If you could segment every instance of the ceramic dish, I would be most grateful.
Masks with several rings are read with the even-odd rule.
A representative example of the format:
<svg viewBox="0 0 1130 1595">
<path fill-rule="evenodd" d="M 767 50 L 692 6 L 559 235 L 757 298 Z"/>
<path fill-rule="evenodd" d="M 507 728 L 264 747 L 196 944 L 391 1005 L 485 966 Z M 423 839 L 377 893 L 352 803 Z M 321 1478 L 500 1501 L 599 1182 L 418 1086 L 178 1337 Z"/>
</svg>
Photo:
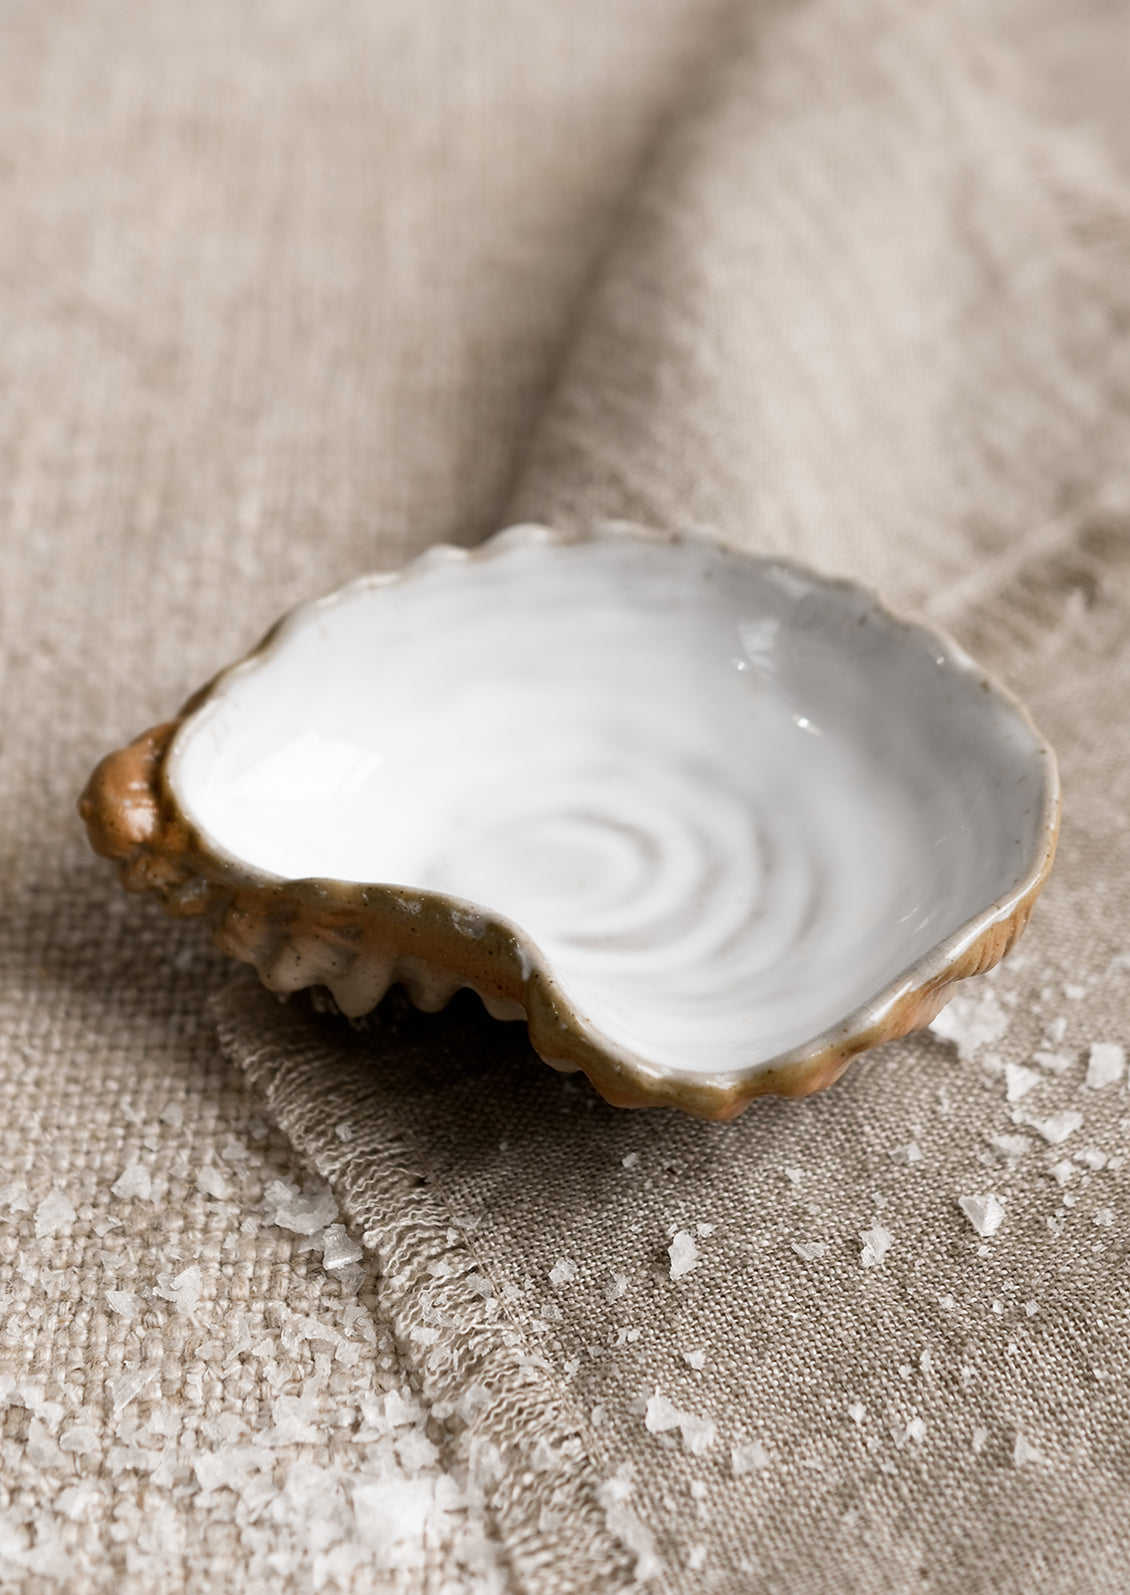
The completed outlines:
<svg viewBox="0 0 1130 1595">
<path fill-rule="evenodd" d="M 176 719 L 102 761 L 80 802 L 95 850 L 118 861 L 126 887 L 156 892 L 171 913 L 208 916 L 221 949 L 253 965 L 273 991 L 326 986 L 345 1015 L 366 1014 L 396 981 L 426 1010 L 470 986 L 497 1018 L 527 1020 L 533 1047 L 553 1067 L 583 1070 L 610 1103 L 675 1105 L 702 1117 L 728 1118 L 764 1091 L 799 1096 L 831 1083 L 855 1053 L 931 1022 L 957 980 L 993 966 L 1018 938 L 1052 862 L 1059 816 L 1055 759 L 1022 708 L 946 637 L 892 616 L 864 589 L 706 542 L 614 525 L 579 538 L 523 526 L 471 552 L 436 547 L 398 575 L 368 577 L 286 616 L 254 652 L 203 689 Z"/>
</svg>

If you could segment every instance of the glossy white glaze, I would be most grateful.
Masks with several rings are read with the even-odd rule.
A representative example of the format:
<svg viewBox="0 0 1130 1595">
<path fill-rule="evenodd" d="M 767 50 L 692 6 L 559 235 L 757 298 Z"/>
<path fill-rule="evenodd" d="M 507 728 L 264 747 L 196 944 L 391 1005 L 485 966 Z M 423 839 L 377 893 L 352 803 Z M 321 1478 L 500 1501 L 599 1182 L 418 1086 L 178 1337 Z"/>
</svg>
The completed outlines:
<svg viewBox="0 0 1130 1595">
<path fill-rule="evenodd" d="M 524 528 L 498 538 L 478 558 L 438 549 L 396 580 L 369 578 L 291 616 L 264 650 L 233 670 L 178 733 L 167 769 L 180 806 L 214 852 L 270 877 L 385 883 L 450 895 L 473 937 L 477 910 L 511 920 L 592 1031 L 660 1069 L 705 1074 L 749 1068 L 813 1039 L 872 1001 L 914 963 L 995 902 L 1004 904 L 1030 868 L 1046 823 L 1046 749 L 1025 718 L 950 643 L 892 617 L 865 591 L 695 540 L 669 541 L 622 530 L 571 543 Z"/>
</svg>

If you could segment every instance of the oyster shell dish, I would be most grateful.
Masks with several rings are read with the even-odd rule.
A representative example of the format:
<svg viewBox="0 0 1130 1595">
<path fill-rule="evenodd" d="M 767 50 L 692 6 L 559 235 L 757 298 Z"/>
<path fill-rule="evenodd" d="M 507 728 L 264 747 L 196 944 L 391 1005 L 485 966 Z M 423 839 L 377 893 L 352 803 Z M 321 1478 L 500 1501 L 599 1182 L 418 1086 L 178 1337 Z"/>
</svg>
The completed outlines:
<svg viewBox="0 0 1130 1595">
<path fill-rule="evenodd" d="M 173 719 L 105 758 L 79 802 L 95 851 L 116 861 L 126 888 L 154 893 L 170 913 L 208 920 L 217 944 L 279 993 L 324 986 L 346 1016 L 367 1014 L 396 982 L 429 1011 L 469 986 L 497 1019 L 525 1019 L 534 1049 L 554 1068 L 583 1070 L 609 1103 L 676 1106 L 703 1118 L 730 1118 L 763 1092 L 797 1097 L 830 1084 L 858 1052 L 930 1023 L 960 979 L 992 967 L 1018 939 L 1053 860 L 1059 813 L 1055 758 L 1022 707 L 943 634 L 894 617 L 864 588 L 706 541 L 616 524 L 578 535 L 515 527 L 472 551 L 435 547 L 397 574 L 366 577 L 288 614 L 249 656 L 221 673 Z"/>
</svg>

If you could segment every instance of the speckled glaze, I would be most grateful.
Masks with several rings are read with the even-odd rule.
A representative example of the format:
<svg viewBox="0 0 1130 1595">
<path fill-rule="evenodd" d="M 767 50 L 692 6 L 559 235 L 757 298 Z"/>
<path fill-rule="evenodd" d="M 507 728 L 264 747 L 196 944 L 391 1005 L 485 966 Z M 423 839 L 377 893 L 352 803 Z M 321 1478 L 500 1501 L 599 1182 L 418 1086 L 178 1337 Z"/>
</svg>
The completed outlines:
<svg viewBox="0 0 1130 1595">
<path fill-rule="evenodd" d="M 580 537 L 515 527 L 472 552 L 438 547 L 397 575 L 366 578 L 283 619 L 253 653 L 198 693 L 179 715 L 101 762 L 79 803 L 95 851 L 117 862 L 126 889 L 154 892 L 171 914 L 206 918 L 219 945 L 279 992 L 325 986 L 346 1015 L 366 1014 L 397 981 L 427 1011 L 469 986 L 499 1019 L 526 1019 L 534 1048 L 555 1069 L 582 1069 L 610 1103 L 676 1106 L 703 1118 L 730 1118 L 763 1092 L 799 1097 L 831 1083 L 858 1052 L 930 1023 L 958 980 L 992 967 L 1020 936 L 1053 859 L 1060 810 L 1054 757 L 1021 707 L 945 636 L 894 618 L 864 589 L 712 544 L 615 524 Z"/>
</svg>

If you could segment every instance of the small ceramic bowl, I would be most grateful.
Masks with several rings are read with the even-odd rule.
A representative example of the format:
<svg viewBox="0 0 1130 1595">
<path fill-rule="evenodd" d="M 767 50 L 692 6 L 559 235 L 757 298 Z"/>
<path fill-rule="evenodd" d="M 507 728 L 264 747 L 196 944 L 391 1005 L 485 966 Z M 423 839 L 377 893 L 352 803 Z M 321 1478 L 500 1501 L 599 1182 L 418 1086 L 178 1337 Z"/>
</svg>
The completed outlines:
<svg viewBox="0 0 1130 1595">
<path fill-rule="evenodd" d="M 472 552 L 436 547 L 398 575 L 369 577 L 289 614 L 247 658 L 222 673 L 173 720 L 101 762 L 80 802 L 95 850 L 118 861 L 126 888 L 156 893 L 171 914 L 206 916 L 221 949 L 253 965 L 273 991 L 326 986 L 345 1015 L 366 1014 L 397 981 L 423 1009 L 439 1009 L 461 986 L 474 989 L 495 1017 L 527 1020 L 533 1047 L 554 1068 L 581 1069 L 613 1104 L 672 1104 L 704 1118 L 729 1118 L 762 1092 L 799 1096 L 831 1083 L 857 1052 L 930 1023 L 959 979 L 992 967 L 1018 938 L 1053 860 L 1059 809 L 1055 759 L 1023 709 L 945 636 L 896 618 L 860 587 L 706 542 L 615 524 L 581 537 L 516 527 Z"/>
</svg>

